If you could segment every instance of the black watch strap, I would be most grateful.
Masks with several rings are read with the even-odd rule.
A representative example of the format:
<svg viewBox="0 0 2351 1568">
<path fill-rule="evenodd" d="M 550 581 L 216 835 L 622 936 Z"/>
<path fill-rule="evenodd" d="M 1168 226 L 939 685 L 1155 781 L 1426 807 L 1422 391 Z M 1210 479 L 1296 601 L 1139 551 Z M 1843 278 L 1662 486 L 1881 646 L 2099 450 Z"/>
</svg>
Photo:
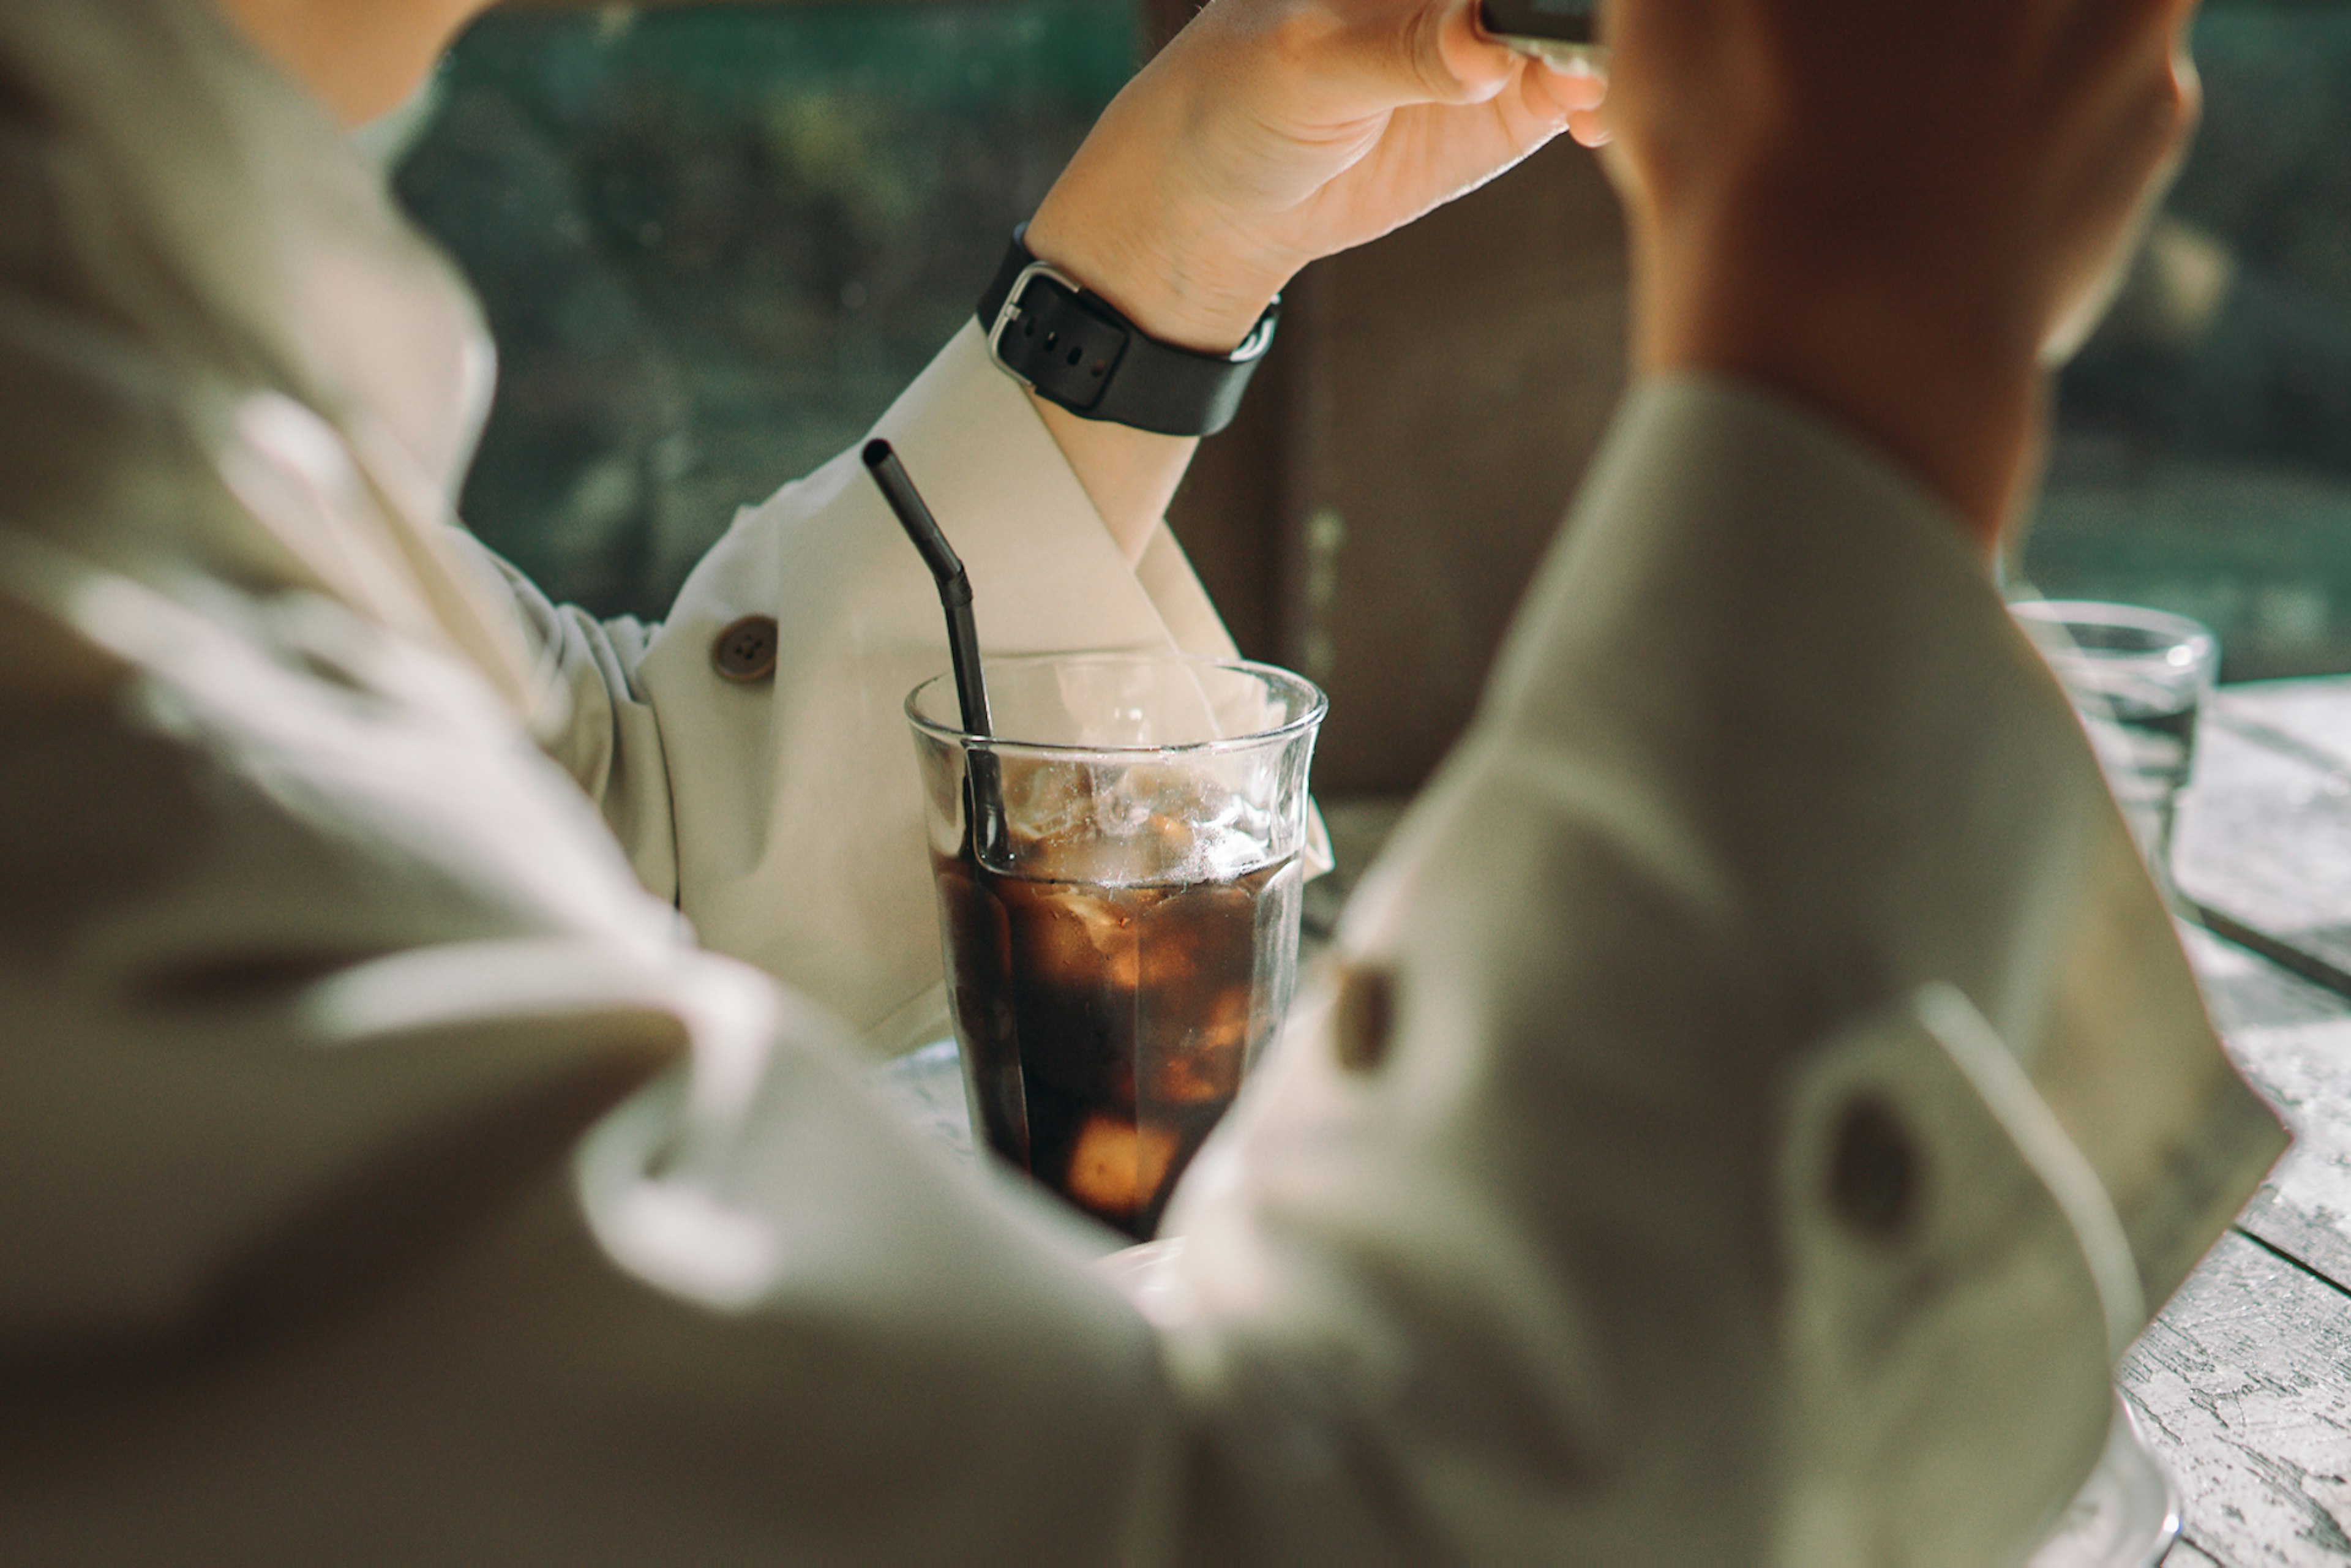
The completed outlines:
<svg viewBox="0 0 2351 1568">
<path fill-rule="evenodd" d="M 1221 356 L 1182 348 L 1150 338 L 1102 298 L 1037 258 L 1026 248 L 1023 225 L 977 309 L 991 357 L 1001 369 L 1047 400 L 1083 417 L 1173 435 L 1213 434 L 1231 423 L 1251 375 L 1270 346 L 1280 309 L 1278 297 L 1232 354 Z"/>
</svg>

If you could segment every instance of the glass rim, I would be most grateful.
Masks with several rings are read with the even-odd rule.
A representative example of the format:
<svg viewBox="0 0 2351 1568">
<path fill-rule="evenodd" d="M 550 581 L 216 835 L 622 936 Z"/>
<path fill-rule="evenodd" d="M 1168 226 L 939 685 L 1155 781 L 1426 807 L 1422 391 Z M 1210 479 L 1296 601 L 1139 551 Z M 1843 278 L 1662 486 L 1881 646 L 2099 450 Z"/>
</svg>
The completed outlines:
<svg viewBox="0 0 2351 1568">
<path fill-rule="evenodd" d="M 2217 650 L 2217 639 L 2209 627 L 2190 617 L 2154 608 L 2115 601 L 2036 599 L 2013 601 L 2009 607 L 2011 615 L 2059 629 L 2075 625 L 2140 632 L 2168 640 L 2138 650 L 2086 646 L 2069 637 L 2065 654 L 2089 659 L 2112 660 L 2146 658 L 2168 649 L 2185 646 L 2196 649 L 2200 661 Z"/>
<path fill-rule="evenodd" d="M 1163 666 L 1212 669 L 1252 675 L 1306 697 L 1304 709 L 1281 724 L 1236 737 L 1165 744 L 1090 744 L 1017 740 L 1000 736 L 973 737 L 956 725 L 941 724 L 918 711 L 917 703 L 933 689 L 954 681 L 952 668 L 926 678 L 911 689 L 902 706 L 906 718 L 918 734 L 961 747 L 1045 757 L 1102 757 L 1201 756 L 1254 748 L 1312 733 L 1328 713 L 1328 696 L 1315 683 L 1284 667 L 1253 660 L 1177 653 L 1107 652 L 1023 654 L 982 659 L 982 670 L 1080 665 Z"/>
</svg>

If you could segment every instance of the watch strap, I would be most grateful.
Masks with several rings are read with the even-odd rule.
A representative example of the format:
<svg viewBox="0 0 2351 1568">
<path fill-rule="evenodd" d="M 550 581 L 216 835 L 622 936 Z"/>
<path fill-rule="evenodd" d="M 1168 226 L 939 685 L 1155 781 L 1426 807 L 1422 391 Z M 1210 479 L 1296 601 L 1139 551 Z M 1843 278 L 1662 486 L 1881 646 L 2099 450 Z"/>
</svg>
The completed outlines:
<svg viewBox="0 0 2351 1568">
<path fill-rule="evenodd" d="M 1028 251 L 1023 225 L 977 308 L 991 357 L 1000 368 L 1036 393 L 1078 415 L 1168 435 L 1212 435 L 1231 423 L 1251 376 L 1270 345 L 1280 309 L 1277 297 L 1238 349 L 1224 356 L 1165 343 L 1144 333 L 1108 302 Z"/>
</svg>

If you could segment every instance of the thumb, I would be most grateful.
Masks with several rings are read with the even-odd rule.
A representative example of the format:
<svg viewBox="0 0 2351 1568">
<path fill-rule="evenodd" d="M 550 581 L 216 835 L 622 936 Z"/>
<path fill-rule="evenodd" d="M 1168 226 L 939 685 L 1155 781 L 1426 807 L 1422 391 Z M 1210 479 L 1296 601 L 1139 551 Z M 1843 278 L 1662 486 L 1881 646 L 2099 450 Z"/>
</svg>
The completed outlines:
<svg viewBox="0 0 2351 1568">
<path fill-rule="evenodd" d="M 1488 35 L 1478 21 L 1479 0 L 1404 0 L 1410 20 L 1400 35 L 1405 58 L 1401 63 L 1419 88 L 1422 100 L 1453 105 L 1485 102 L 1499 95 L 1516 75 L 1522 61 L 1517 54 Z"/>
</svg>

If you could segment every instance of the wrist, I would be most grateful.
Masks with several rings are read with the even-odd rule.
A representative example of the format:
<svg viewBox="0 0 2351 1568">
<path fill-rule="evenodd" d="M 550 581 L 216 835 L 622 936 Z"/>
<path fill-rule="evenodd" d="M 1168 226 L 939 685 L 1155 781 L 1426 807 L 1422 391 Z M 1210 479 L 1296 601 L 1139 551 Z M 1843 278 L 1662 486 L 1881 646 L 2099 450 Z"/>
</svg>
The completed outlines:
<svg viewBox="0 0 2351 1568">
<path fill-rule="evenodd" d="M 1196 242 L 1178 244 L 1165 236 L 1124 232 L 1115 225 L 1092 222 L 1048 197 L 1027 230 L 1026 244 L 1040 259 L 1050 263 L 1109 302 L 1151 338 L 1212 354 L 1230 352 L 1247 337 L 1287 278 L 1206 256 Z"/>
<path fill-rule="evenodd" d="M 1959 509 L 1980 544 L 1993 549 L 2038 456 L 2046 389 L 2036 335 L 2019 329 L 2024 316 L 2001 296 L 1998 279 L 1874 263 L 1852 246 L 1807 244 L 1786 255 L 1768 238 L 1642 246 L 1661 259 L 1642 267 L 1635 313 L 1634 359 L 1644 371 L 1710 371 L 1743 376 L 1797 397 L 1868 438 L 1908 466 Z"/>
<path fill-rule="evenodd" d="M 1029 249 L 1106 300 L 1149 336 L 1168 343 L 1209 353 L 1229 353 L 1242 342 L 1296 267 L 1250 240 L 1229 221 L 1169 192 L 1164 171 L 1145 171 L 1144 178 L 1117 179 L 1115 171 L 1090 168 L 1083 150 L 1041 203 L 1025 233 Z"/>
</svg>

